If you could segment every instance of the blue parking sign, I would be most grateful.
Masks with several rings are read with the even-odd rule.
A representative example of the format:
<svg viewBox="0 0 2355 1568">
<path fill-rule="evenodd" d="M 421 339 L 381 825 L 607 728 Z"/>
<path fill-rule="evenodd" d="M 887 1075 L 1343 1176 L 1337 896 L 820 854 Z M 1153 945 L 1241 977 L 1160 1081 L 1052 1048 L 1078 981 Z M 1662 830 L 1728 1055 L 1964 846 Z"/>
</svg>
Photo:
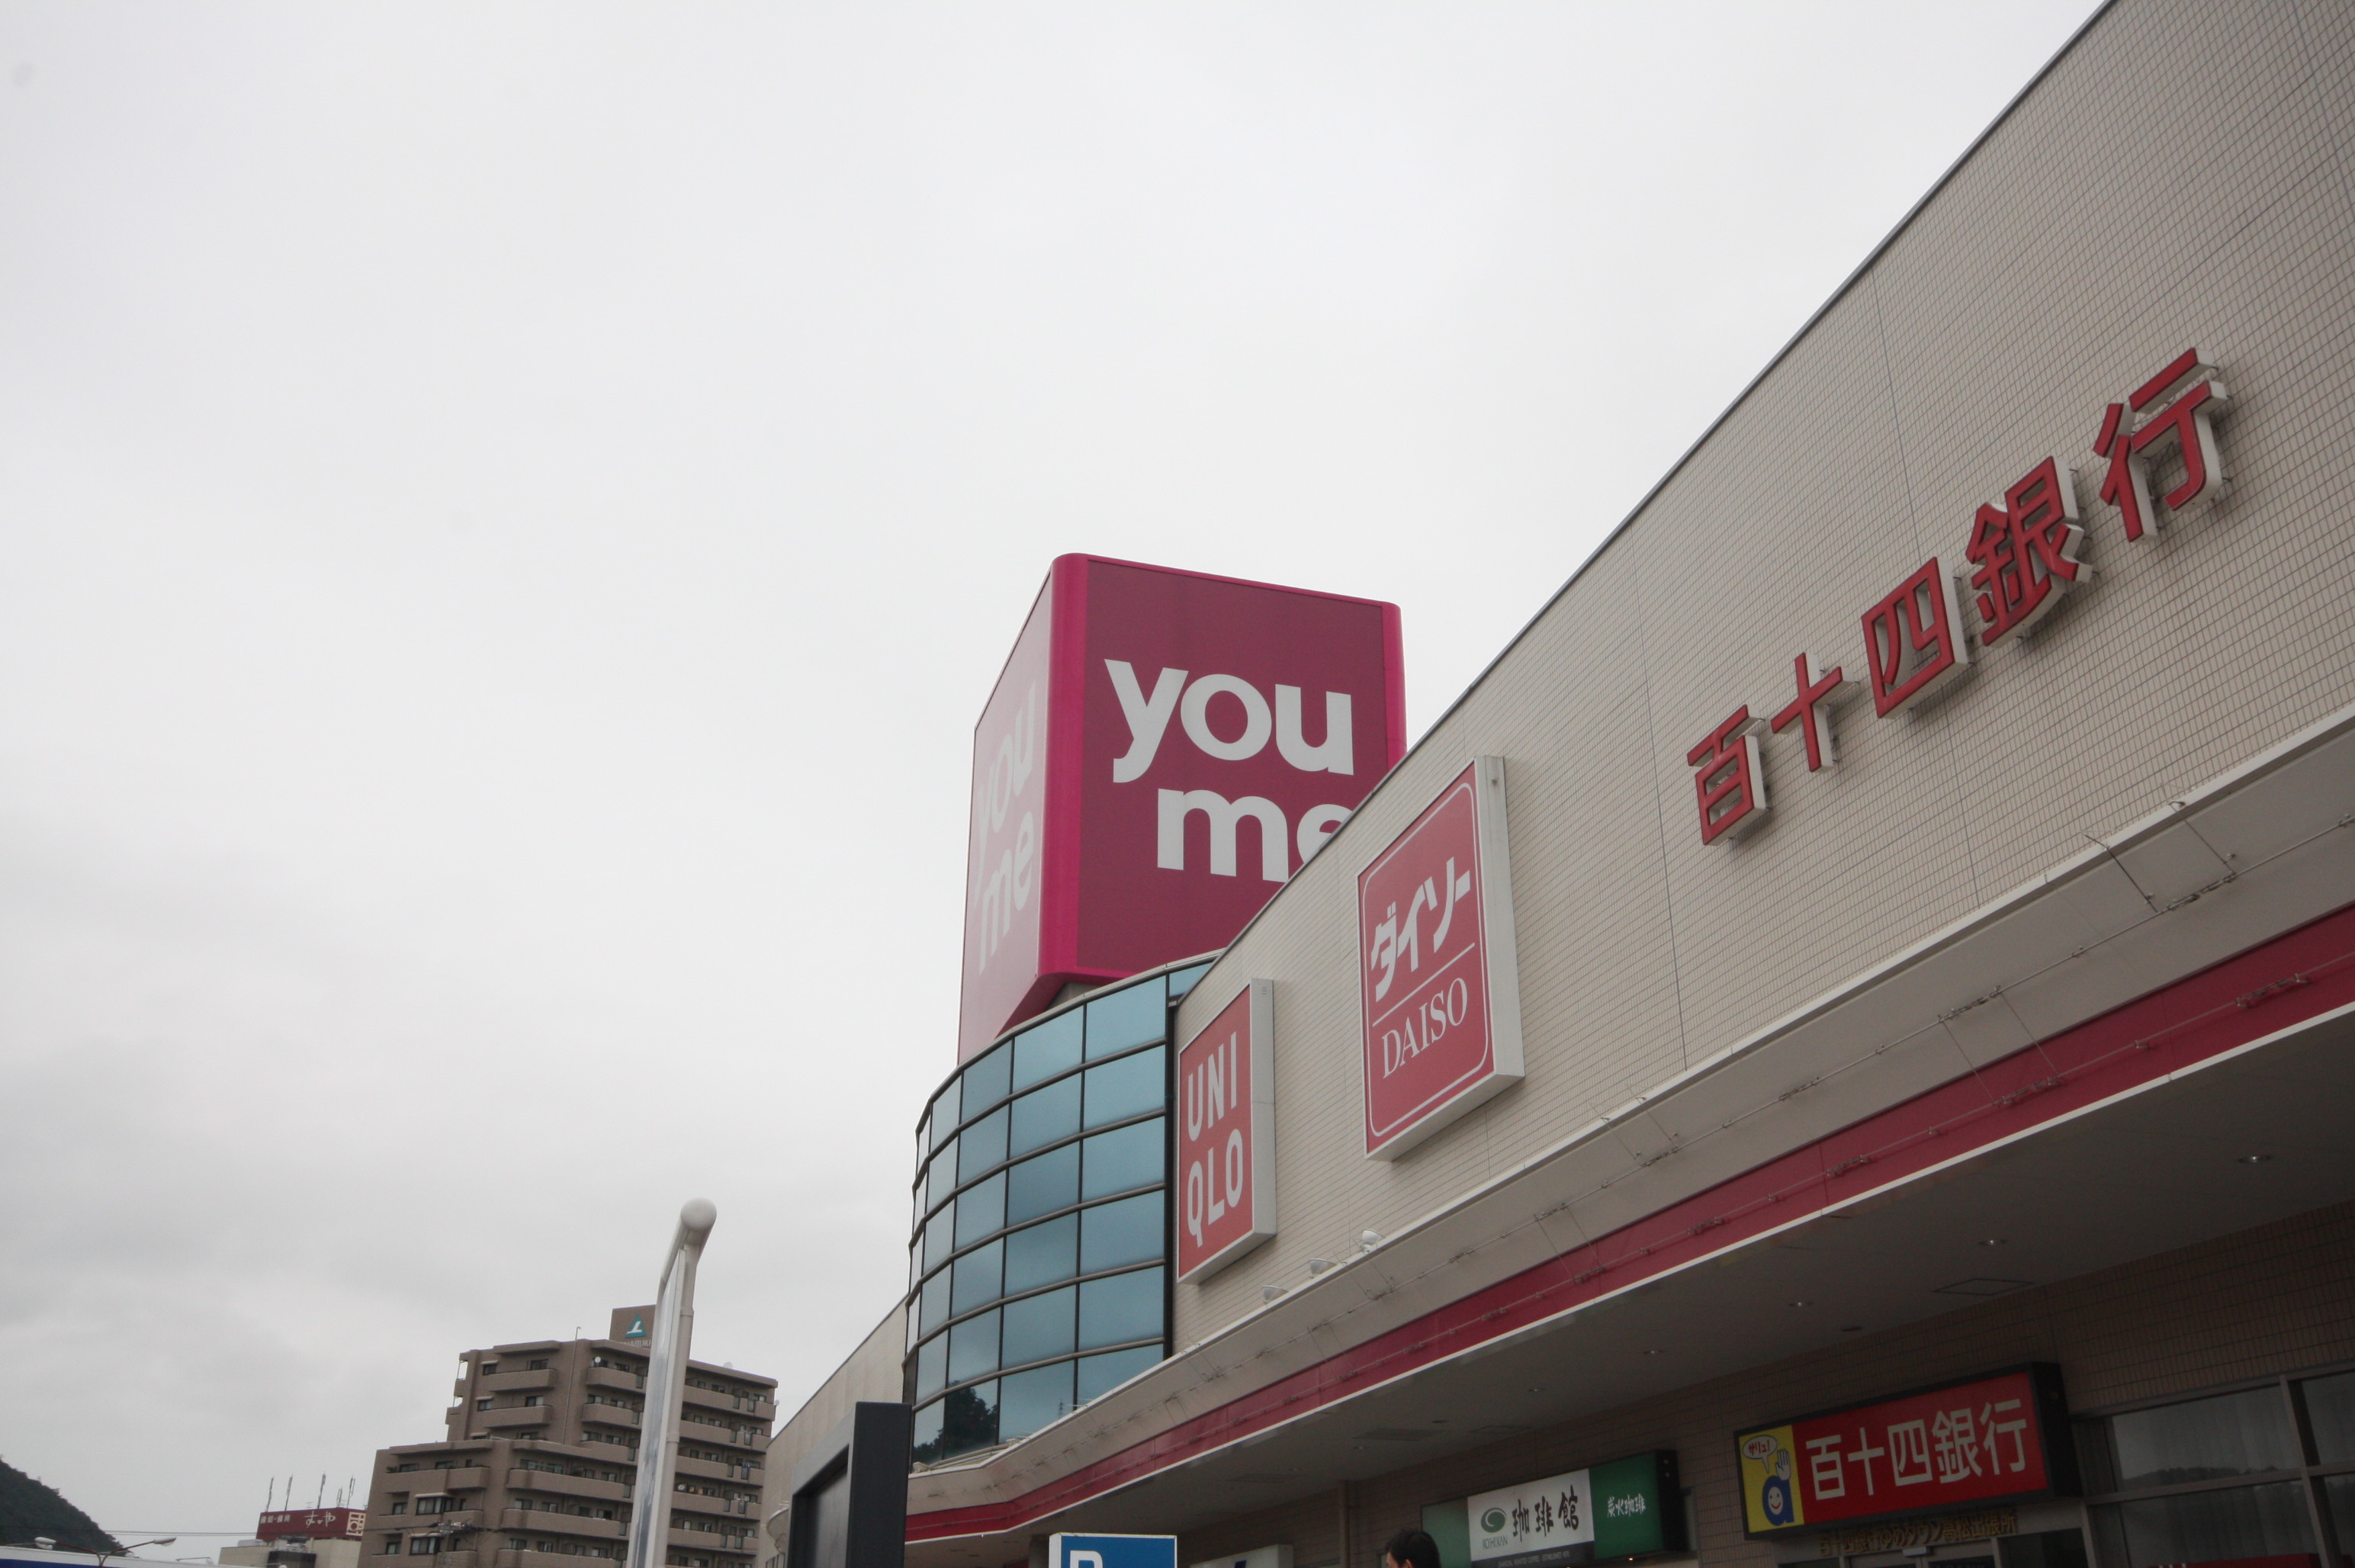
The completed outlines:
<svg viewBox="0 0 2355 1568">
<path fill-rule="evenodd" d="M 1178 1568 L 1177 1538 L 1173 1535 L 1057 1534 L 1050 1536 L 1049 1568 Z"/>
</svg>

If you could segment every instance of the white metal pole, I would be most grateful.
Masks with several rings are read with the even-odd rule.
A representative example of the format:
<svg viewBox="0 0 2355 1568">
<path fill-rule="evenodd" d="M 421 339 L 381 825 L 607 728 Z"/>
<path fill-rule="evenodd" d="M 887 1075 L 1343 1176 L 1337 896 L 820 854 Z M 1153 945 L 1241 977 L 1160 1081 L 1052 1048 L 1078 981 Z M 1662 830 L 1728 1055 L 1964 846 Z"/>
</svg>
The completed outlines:
<svg viewBox="0 0 2355 1568">
<path fill-rule="evenodd" d="M 678 1224 L 662 1267 L 647 1375 L 633 1509 L 627 1541 L 626 1568 L 661 1568 L 665 1565 L 686 1370 L 690 1354 L 695 1274 L 701 1251 L 716 1221 L 716 1208 L 709 1200 L 696 1199 L 682 1206 Z"/>
</svg>

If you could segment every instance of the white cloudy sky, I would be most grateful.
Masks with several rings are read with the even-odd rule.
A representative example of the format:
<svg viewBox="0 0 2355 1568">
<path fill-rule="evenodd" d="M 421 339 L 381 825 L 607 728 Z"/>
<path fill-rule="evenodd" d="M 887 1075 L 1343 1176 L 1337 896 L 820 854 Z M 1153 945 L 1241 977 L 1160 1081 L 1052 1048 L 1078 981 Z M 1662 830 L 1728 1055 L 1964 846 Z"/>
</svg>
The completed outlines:
<svg viewBox="0 0 2355 1568">
<path fill-rule="evenodd" d="M 434 1437 L 460 1348 L 570 1331 L 642 1297 L 680 1200 L 718 1201 L 698 1349 L 808 1391 L 897 1292 L 911 1123 L 952 1054 L 967 731 L 1050 556 L 1080 549 L 1400 601 L 1415 727 L 1439 711 L 2081 21 L 2092 0 L 1726 5 L 0 5 L 0 1452 L 122 1530 L 247 1528 L 273 1473 L 340 1486 L 381 1445 Z"/>
</svg>

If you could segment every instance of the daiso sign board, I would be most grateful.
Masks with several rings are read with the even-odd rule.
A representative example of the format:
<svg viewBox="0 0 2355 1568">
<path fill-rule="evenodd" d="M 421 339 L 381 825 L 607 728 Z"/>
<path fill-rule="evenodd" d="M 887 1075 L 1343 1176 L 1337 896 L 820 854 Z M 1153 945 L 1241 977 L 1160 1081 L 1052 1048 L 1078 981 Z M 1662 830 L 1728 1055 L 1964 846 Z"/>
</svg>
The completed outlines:
<svg viewBox="0 0 2355 1568">
<path fill-rule="evenodd" d="M 1404 751 L 1400 617 L 1394 604 L 1082 555 L 1057 558 L 975 729 L 959 1041 L 961 1061 L 1052 1000 L 1064 985 L 1111 980 L 1224 945 L 1357 805 Z"/>
<path fill-rule="evenodd" d="M 1521 1079 L 1523 1065 L 1517 955 L 1508 851 L 1503 758 L 1476 757 L 1360 872 L 1358 885 L 1366 1153 L 1372 1158 L 1394 1158 Z"/>
</svg>

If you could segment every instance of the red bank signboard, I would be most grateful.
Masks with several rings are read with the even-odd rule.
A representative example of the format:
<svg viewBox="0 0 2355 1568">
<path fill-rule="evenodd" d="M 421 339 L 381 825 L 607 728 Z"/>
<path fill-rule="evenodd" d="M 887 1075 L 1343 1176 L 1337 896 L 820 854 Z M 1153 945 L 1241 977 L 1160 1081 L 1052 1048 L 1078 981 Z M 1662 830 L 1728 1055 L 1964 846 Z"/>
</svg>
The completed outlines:
<svg viewBox="0 0 2355 1568">
<path fill-rule="evenodd" d="M 1107 981 L 1226 944 L 1403 753 L 1404 726 L 1398 609 L 1391 604 L 1078 555 L 1058 558 L 975 730 L 959 1059 L 1051 1001 L 1066 983 Z"/>
<path fill-rule="evenodd" d="M 2077 1475 L 2057 1367 L 2040 1364 L 1976 1380 L 1736 1434 L 1747 1535 L 1759 1540 L 1828 1525 L 1859 1524 L 1978 1505 L 2076 1493 Z"/>
<path fill-rule="evenodd" d="M 1503 760 L 1477 757 L 1358 878 L 1366 1151 L 1370 1158 L 1394 1158 L 1521 1078 L 1523 1070 L 1518 975 L 1506 834 Z"/>
<path fill-rule="evenodd" d="M 1177 1275 L 1181 1282 L 1216 1269 L 1274 1234 L 1272 981 L 1253 980 L 1179 1051 L 1178 1061 L 1179 1200 Z"/>
</svg>

